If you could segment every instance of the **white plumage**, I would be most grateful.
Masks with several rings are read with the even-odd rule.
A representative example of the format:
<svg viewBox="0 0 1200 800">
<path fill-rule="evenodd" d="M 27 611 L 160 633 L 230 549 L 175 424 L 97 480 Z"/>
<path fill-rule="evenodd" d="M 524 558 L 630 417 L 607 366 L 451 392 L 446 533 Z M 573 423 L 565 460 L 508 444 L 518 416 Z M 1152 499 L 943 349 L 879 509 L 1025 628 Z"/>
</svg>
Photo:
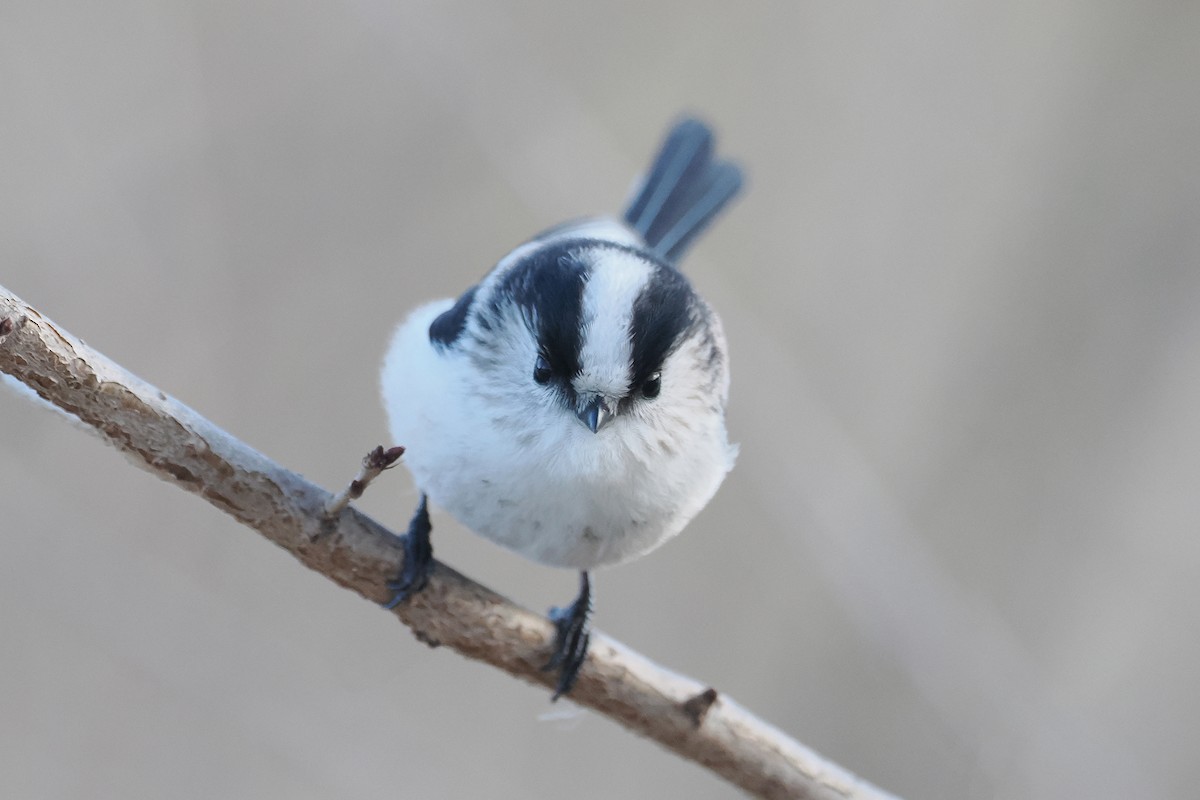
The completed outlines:
<svg viewBox="0 0 1200 800">
<path fill-rule="evenodd" d="M 384 361 L 381 386 L 394 442 L 406 448 L 405 461 L 422 495 L 405 541 L 406 554 L 392 606 L 422 589 L 433 560 L 427 499 L 449 512 L 469 529 L 537 562 L 581 570 L 581 590 L 573 605 L 550 613 L 558 629 L 556 650 L 547 667 L 559 671 L 556 697 L 570 690 L 586 655 L 591 598 L 588 571 L 641 556 L 680 532 L 711 498 L 734 463 L 736 450 L 727 440 L 724 415 L 729 383 L 725 339 L 718 317 L 674 265 L 682 253 L 741 187 L 741 173 L 733 164 L 712 158 L 712 133 L 698 121 L 685 120 L 673 128 L 621 220 L 598 218 L 560 225 L 515 249 L 458 299 L 437 301 L 417 309 L 397 328 Z"/>
<path fill-rule="evenodd" d="M 733 464 L 736 449 L 728 444 L 723 416 L 728 384 L 723 362 L 718 376 L 704 373 L 703 342 L 691 336 L 663 363 L 661 395 L 619 415 L 603 430 L 593 434 L 551 391 L 535 384 L 530 374 L 539 349 L 534 330 L 515 312 L 492 341 L 503 362 L 494 369 L 480 372 L 471 334 L 482 333 L 470 317 L 462 349 L 439 349 L 429 340 L 430 323 L 454 304 L 444 299 L 417 309 L 396 331 L 384 363 L 382 385 L 393 441 L 406 445 L 405 461 L 419 489 L 471 530 L 540 563 L 583 570 L 618 563 L 645 554 L 679 532 L 710 499 Z M 585 333 L 580 354 L 582 371 L 573 381 L 577 389 L 621 398 L 630 390 L 630 325 L 633 301 L 652 275 L 645 260 L 624 252 L 600 253 L 583 293 Z M 725 341 L 714 314 L 709 329 L 722 353 Z M 495 280 L 482 283 L 476 302 L 483 302 Z"/>
</svg>

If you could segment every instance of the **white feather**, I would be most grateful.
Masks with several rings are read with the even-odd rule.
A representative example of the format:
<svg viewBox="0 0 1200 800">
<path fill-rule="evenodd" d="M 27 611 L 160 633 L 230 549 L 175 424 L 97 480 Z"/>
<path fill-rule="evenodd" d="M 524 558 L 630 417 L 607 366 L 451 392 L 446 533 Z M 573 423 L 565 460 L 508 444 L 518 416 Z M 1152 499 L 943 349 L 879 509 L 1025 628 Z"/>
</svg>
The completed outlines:
<svg viewBox="0 0 1200 800">
<path fill-rule="evenodd" d="M 629 335 L 634 302 L 652 275 L 650 263 L 620 251 L 604 253 L 583 290 L 583 343 L 580 354 L 581 372 L 572 382 L 579 393 L 589 392 L 618 397 L 623 396 L 629 387 L 632 344 Z"/>
<path fill-rule="evenodd" d="M 733 464 L 736 451 L 727 441 L 724 419 L 725 367 L 722 359 L 715 377 L 705 351 L 714 336 L 722 354 L 725 345 L 716 319 L 707 339 L 698 333 L 678 346 L 662 367 L 662 393 L 652 400 L 638 400 L 596 434 L 584 426 L 551 387 L 536 385 L 531 376 L 539 350 L 528 321 L 515 310 L 485 331 L 472 313 L 459 346 L 438 349 L 429 340 L 429 325 L 454 302 L 445 299 L 419 308 L 395 331 L 382 371 L 382 391 L 394 443 L 406 446 L 405 461 L 419 489 L 471 530 L 538 562 L 583 570 L 618 563 L 645 554 L 678 533 L 710 499 Z M 630 386 L 629 329 L 633 304 L 652 272 L 648 263 L 636 255 L 620 253 L 595 266 L 583 294 L 582 372 L 574 382 L 577 390 L 623 396 Z M 563 230 L 521 247 L 501 261 L 477 289 L 476 307 L 488 301 L 501 275 L 546 242 L 574 235 L 620 232 L 623 244 L 632 235 L 615 223 L 591 222 Z M 482 369 L 471 337 L 487 337 L 487 369 Z"/>
</svg>

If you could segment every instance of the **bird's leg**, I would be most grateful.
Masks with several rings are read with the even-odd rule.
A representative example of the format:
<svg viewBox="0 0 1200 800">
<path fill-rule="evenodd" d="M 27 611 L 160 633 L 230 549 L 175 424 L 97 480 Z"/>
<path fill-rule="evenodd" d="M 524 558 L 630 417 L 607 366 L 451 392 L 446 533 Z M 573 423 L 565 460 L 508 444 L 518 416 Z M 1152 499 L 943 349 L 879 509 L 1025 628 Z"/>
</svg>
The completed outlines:
<svg viewBox="0 0 1200 800">
<path fill-rule="evenodd" d="M 432 546 L 430 540 L 431 524 L 427 508 L 427 496 L 422 494 L 416 511 L 410 522 L 407 533 L 402 539 L 404 546 L 404 560 L 398 576 L 386 585 L 396 593 L 392 599 L 384 604 L 384 608 L 391 609 L 423 589 L 427 582 L 432 563 Z"/>
<path fill-rule="evenodd" d="M 551 608 L 548 618 L 556 625 L 556 638 L 555 651 L 542 670 L 547 671 L 557 670 L 559 676 L 552 702 L 571 691 L 586 656 L 590 637 L 589 624 L 592 603 L 589 576 L 585 570 L 580 575 L 580 591 L 573 603 L 565 608 Z"/>
</svg>

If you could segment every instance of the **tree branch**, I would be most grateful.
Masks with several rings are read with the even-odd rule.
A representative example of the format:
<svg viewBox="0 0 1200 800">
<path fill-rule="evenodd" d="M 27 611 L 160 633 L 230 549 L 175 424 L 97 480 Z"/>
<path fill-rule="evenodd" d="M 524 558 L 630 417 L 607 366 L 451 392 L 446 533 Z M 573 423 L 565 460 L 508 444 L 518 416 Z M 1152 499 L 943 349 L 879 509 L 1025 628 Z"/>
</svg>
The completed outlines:
<svg viewBox="0 0 1200 800">
<path fill-rule="evenodd" d="M 97 432 L 139 466 L 198 495 L 287 550 L 308 567 L 377 604 L 390 599 L 385 583 L 394 576 L 403 553 L 396 535 L 343 502 L 334 518 L 325 509 L 340 507 L 328 492 L 278 465 L 98 353 L 0 286 L 0 369 Z M 593 633 L 589 656 L 570 698 L 704 766 L 752 794 L 767 798 L 874 799 L 891 797 L 781 733 L 712 688 L 666 670 L 604 635 Z M 530 682 L 550 687 L 554 677 L 541 670 L 555 637 L 552 624 L 439 562 L 425 590 L 393 611 L 423 643 L 446 646 Z"/>
</svg>

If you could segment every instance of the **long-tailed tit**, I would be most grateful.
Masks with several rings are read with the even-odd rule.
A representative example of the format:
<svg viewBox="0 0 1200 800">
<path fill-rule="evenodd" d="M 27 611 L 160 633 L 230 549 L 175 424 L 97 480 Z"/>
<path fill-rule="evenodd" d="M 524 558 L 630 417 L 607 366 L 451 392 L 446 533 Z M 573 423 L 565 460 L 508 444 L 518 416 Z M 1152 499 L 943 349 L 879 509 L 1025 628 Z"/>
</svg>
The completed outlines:
<svg viewBox="0 0 1200 800">
<path fill-rule="evenodd" d="M 554 227 L 515 249 L 456 300 L 445 299 L 419 307 L 397 328 L 382 368 L 382 390 L 393 440 L 407 447 L 405 461 L 422 496 L 405 538 L 406 556 L 389 608 L 424 588 L 431 561 L 429 501 L 446 510 L 469 529 L 538 562 L 581 571 L 581 588 L 572 605 L 549 612 L 557 630 L 556 650 L 545 668 L 559 673 L 554 699 L 571 690 L 586 654 L 591 600 L 589 570 L 642 556 L 675 535 L 707 504 L 733 465 L 737 449 L 727 441 L 725 410 L 729 381 L 725 339 L 719 319 L 675 265 L 695 238 L 739 191 L 743 179 L 736 165 L 713 158 L 713 134 L 703 123 L 688 119 L 673 127 L 621 218 L 583 219 Z"/>
</svg>

